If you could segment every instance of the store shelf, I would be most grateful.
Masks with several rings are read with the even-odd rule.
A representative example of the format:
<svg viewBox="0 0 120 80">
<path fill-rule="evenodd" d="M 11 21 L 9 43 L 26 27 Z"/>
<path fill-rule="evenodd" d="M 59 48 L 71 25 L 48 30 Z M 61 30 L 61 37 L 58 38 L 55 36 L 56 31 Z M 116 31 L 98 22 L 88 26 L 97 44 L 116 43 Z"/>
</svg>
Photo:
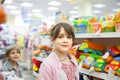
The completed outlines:
<svg viewBox="0 0 120 80">
<path fill-rule="evenodd" d="M 75 37 L 78 38 L 120 38 L 120 32 L 107 32 L 105 33 L 83 33 L 75 34 Z"/>
<path fill-rule="evenodd" d="M 114 75 L 110 75 L 106 73 L 96 72 L 94 71 L 90 72 L 90 70 L 83 68 L 81 68 L 80 67 L 79 72 L 87 75 L 93 76 L 106 80 L 120 80 L 120 77 Z"/>
</svg>

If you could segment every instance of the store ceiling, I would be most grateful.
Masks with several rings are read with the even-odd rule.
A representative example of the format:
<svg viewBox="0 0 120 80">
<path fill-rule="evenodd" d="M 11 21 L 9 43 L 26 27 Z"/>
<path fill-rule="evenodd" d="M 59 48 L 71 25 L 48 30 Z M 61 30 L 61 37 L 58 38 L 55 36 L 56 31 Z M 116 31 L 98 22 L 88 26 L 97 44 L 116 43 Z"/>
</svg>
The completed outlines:
<svg viewBox="0 0 120 80">
<path fill-rule="evenodd" d="M 20 12 L 22 8 L 21 5 L 21 3 L 25 2 L 29 2 L 33 3 L 33 6 L 31 7 L 26 8 L 28 13 L 32 14 L 33 16 L 32 10 L 35 9 L 41 9 L 42 11 L 43 12 L 39 12 L 45 17 L 47 17 L 54 16 L 56 11 L 49 11 L 48 8 L 49 7 L 48 2 L 53 1 L 51 0 L 13 0 L 13 2 L 14 3 L 10 4 L 18 7 L 14 10 L 19 10 L 18 14 L 15 14 L 15 12 L 11 13 L 11 11 L 10 13 L 11 9 L 7 9 L 6 6 L 9 5 L 4 3 L 3 6 L 4 7 L 7 14 L 9 15 L 13 14 L 18 15 L 20 15 L 21 12 Z M 107 13 L 112 14 L 117 12 L 113 11 L 113 9 L 117 9 L 119 8 L 120 10 L 120 5 L 117 5 L 118 2 L 120 2 L 119 0 L 91 0 L 92 4 L 92 12 L 93 15 L 102 16 L 106 15 Z M 73 7 L 77 7 L 81 1 L 82 0 L 77 0 L 77 2 L 72 4 L 71 5 L 71 1 L 69 0 L 56 0 L 62 3 L 59 7 L 58 5 L 59 10 L 60 10 L 67 15 L 71 16 L 73 15 L 69 13 L 70 10 L 74 10 L 72 9 L 79 11 L 79 9 L 73 9 L 75 8 Z M 103 8 L 97 8 L 93 7 L 95 4 L 103 4 L 107 5 Z M 95 10 L 101 10 L 101 13 L 93 13 Z M 74 14 L 77 15 L 79 14 Z"/>
</svg>

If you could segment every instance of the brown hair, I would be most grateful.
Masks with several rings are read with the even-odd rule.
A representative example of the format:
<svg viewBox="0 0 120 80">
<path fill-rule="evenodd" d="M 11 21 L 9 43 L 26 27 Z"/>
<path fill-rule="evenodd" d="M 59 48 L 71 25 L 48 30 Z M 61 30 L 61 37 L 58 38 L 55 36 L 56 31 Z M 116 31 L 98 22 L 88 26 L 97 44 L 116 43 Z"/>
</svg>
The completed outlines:
<svg viewBox="0 0 120 80">
<path fill-rule="evenodd" d="M 61 28 L 65 28 L 64 29 L 67 33 L 67 34 L 72 36 L 73 42 L 75 38 L 75 37 L 74 33 L 73 28 L 70 24 L 66 23 L 59 23 L 57 24 L 53 27 L 52 28 L 50 32 L 50 37 L 52 37 L 52 40 L 55 40 L 58 36 L 61 29 Z"/>
<path fill-rule="evenodd" d="M 21 53 L 20 49 L 16 46 L 9 46 L 6 51 L 5 56 L 8 57 L 11 51 L 15 49 L 20 53 Z"/>
</svg>

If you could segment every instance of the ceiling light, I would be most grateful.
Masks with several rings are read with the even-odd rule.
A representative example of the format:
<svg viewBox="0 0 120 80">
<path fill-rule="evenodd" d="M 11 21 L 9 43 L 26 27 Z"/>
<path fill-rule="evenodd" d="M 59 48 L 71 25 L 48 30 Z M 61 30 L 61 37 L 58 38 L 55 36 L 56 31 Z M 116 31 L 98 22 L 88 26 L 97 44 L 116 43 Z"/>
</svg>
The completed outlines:
<svg viewBox="0 0 120 80">
<path fill-rule="evenodd" d="M 30 13 L 28 13 L 27 16 L 30 17 L 33 15 Z"/>
<path fill-rule="evenodd" d="M 70 0 L 65 0 L 68 1 L 72 1 Z"/>
<path fill-rule="evenodd" d="M 33 9 L 32 12 L 42 12 L 42 10 L 40 9 Z"/>
<path fill-rule="evenodd" d="M 14 1 L 11 0 L 5 0 L 4 4 L 10 4 Z"/>
<path fill-rule="evenodd" d="M 33 5 L 34 4 L 27 2 L 25 2 L 21 4 L 21 6 L 28 7 L 32 7 Z"/>
<path fill-rule="evenodd" d="M 7 5 L 6 8 L 9 9 L 17 9 L 17 7 L 12 5 Z"/>
<path fill-rule="evenodd" d="M 69 21 L 73 21 L 74 19 L 74 17 L 70 17 L 69 20 Z"/>
<path fill-rule="evenodd" d="M 72 15 L 71 18 L 78 18 L 78 15 Z"/>
<path fill-rule="evenodd" d="M 50 16 L 49 19 L 55 20 L 55 16 Z"/>
<path fill-rule="evenodd" d="M 48 5 L 55 6 L 60 6 L 61 4 L 61 2 L 56 1 L 52 1 L 48 3 Z"/>
<path fill-rule="evenodd" d="M 55 11 L 59 9 L 56 7 L 49 7 L 48 10 L 53 11 Z"/>
<path fill-rule="evenodd" d="M 18 10 L 11 10 L 11 12 L 9 13 L 14 14 L 19 14 L 21 12 Z"/>
<path fill-rule="evenodd" d="M 103 4 L 102 4 L 96 4 L 92 7 L 98 8 L 102 8 L 107 6 Z"/>
<path fill-rule="evenodd" d="M 75 9 L 79 9 L 79 7 L 77 6 L 75 7 L 73 8 Z"/>
<path fill-rule="evenodd" d="M 73 14 L 77 14 L 78 12 L 74 10 L 72 10 L 68 13 Z"/>
<path fill-rule="evenodd" d="M 43 14 L 39 13 L 34 13 L 33 15 L 37 17 L 41 17 L 41 18 L 45 17 Z"/>
<path fill-rule="evenodd" d="M 111 10 L 117 12 L 120 11 L 120 8 L 116 8 L 118 9 L 116 9 Z"/>
<path fill-rule="evenodd" d="M 120 5 L 120 3 L 117 3 L 117 5 Z"/>
<path fill-rule="evenodd" d="M 97 10 L 93 11 L 93 13 L 101 13 L 101 11 L 100 10 Z"/>
</svg>

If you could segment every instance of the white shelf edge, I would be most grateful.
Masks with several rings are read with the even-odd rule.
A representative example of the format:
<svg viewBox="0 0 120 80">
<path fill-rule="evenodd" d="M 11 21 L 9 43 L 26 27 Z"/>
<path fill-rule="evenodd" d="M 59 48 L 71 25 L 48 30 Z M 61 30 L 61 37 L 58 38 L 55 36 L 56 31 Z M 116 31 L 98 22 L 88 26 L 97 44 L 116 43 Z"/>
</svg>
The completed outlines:
<svg viewBox="0 0 120 80">
<path fill-rule="evenodd" d="M 83 33 L 75 34 L 75 38 L 77 39 L 78 38 L 120 38 L 120 32 L 107 32 L 105 33 L 101 33 L 97 34 L 93 33 Z"/>
<path fill-rule="evenodd" d="M 81 68 L 79 70 L 79 72 L 87 75 L 94 76 L 94 77 L 98 77 L 98 78 L 105 79 L 105 80 L 109 80 L 110 79 L 110 80 L 120 80 L 120 77 L 114 75 L 112 76 L 106 73 L 102 73 L 102 72 L 96 72 L 96 71 L 94 71 L 89 73 L 89 70 L 84 68 Z M 110 79 L 111 78 L 111 79 Z"/>
</svg>

